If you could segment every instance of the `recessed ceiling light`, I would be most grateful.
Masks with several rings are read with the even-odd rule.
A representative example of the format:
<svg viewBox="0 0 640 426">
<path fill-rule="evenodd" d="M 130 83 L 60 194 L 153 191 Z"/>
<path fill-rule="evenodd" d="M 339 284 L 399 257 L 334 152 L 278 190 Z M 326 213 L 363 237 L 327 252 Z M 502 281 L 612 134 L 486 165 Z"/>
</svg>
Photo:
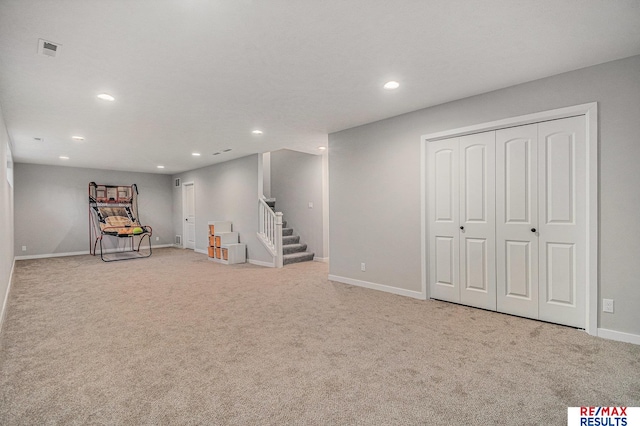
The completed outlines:
<svg viewBox="0 0 640 426">
<path fill-rule="evenodd" d="M 65 160 L 69 160 L 69 157 L 67 156 L 59 156 L 59 159 Z"/>
<path fill-rule="evenodd" d="M 201 154 L 197 152 L 194 152 L 190 155 L 195 156 L 200 156 Z"/>
<path fill-rule="evenodd" d="M 84 141 L 85 138 L 81 136 L 72 136 L 72 139 L 76 141 Z"/>
<path fill-rule="evenodd" d="M 318 147 L 319 150 L 326 150 L 326 147 L 322 146 Z"/>
<path fill-rule="evenodd" d="M 44 139 L 40 137 L 34 137 L 35 142 L 36 141 L 40 141 L 38 142 L 44 141 Z"/>
<path fill-rule="evenodd" d="M 385 89 L 390 90 L 396 89 L 398 88 L 400 84 L 398 82 L 394 81 L 390 81 L 386 83 L 385 82 L 384 87 Z"/>
<path fill-rule="evenodd" d="M 215 155 L 219 155 L 222 153 L 218 152 L 214 152 L 216 153 L 211 154 L 215 156 Z"/>
<path fill-rule="evenodd" d="M 163 169 L 166 167 L 162 165 L 158 165 L 157 168 L 159 169 Z"/>
<path fill-rule="evenodd" d="M 230 149 L 226 149 L 221 152 L 228 152 L 232 150 L 233 149 L 228 148 Z"/>
<path fill-rule="evenodd" d="M 259 130 L 254 130 L 253 129 L 252 134 L 257 135 L 262 135 L 263 133 L 263 131 Z"/>
<path fill-rule="evenodd" d="M 112 101 L 116 100 L 115 99 L 114 97 L 108 94 L 104 93 L 97 95 L 97 97 L 103 100 Z"/>
</svg>

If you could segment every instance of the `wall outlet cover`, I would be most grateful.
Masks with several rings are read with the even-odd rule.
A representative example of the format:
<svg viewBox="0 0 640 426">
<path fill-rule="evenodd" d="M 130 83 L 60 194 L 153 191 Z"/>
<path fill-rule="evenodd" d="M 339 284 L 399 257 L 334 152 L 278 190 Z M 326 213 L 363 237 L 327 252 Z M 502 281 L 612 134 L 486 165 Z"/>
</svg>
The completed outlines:
<svg viewBox="0 0 640 426">
<path fill-rule="evenodd" d="M 613 313 L 614 311 L 614 303 L 613 299 L 603 299 L 603 301 L 602 308 L 603 312 Z"/>
</svg>

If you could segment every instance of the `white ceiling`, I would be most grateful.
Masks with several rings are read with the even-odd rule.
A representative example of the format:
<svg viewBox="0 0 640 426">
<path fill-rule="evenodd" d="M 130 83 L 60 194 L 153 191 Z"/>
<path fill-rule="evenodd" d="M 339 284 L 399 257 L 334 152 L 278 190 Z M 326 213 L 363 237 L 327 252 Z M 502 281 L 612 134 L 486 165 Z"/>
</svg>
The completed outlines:
<svg viewBox="0 0 640 426">
<path fill-rule="evenodd" d="M 461 98 L 640 53 L 640 0 L 629 0 L 219 0 L 0 0 L 0 102 L 17 162 L 149 172 L 176 173 L 250 154 L 287 148 L 316 154 L 329 133 Z M 36 54 L 38 38 L 63 45 L 55 59 Z M 395 92 L 382 89 L 383 83 L 394 79 L 402 84 Z M 109 103 L 95 98 L 101 91 L 114 95 L 117 101 Z M 71 141 L 73 135 L 85 136 L 85 142 Z M 250 134 L 255 128 L 265 131 L 260 137 Z M 229 148 L 233 150 L 220 156 L 211 154 Z"/>
</svg>

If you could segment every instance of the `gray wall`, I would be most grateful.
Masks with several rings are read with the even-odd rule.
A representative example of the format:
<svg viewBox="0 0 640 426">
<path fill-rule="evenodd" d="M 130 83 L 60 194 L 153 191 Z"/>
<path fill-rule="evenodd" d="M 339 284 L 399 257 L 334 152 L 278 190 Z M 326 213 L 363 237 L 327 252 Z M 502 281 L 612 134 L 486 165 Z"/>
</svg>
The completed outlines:
<svg viewBox="0 0 640 426">
<path fill-rule="evenodd" d="M 640 176 L 640 55 L 567 73 L 422 110 L 329 135 L 331 274 L 416 291 L 421 291 L 420 154 L 420 139 L 421 135 L 557 108 L 597 101 L 599 118 L 599 164 L 600 218 L 599 238 L 600 298 L 615 299 L 615 314 L 604 314 L 599 311 L 599 327 L 612 330 L 640 335 L 640 260 L 640 239 L 635 235 L 640 226 L 640 199 L 638 187 Z M 360 272 L 360 262 L 367 262 L 367 272 Z"/>
<path fill-rule="evenodd" d="M 195 182 L 196 223 L 196 250 L 206 250 L 208 243 L 208 229 L 207 222 L 212 221 L 231 221 L 233 225 L 233 230 L 239 232 L 240 242 L 247 244 L 247 257 L 254 261 L 272 263 L 272 257 L 257 239 L 258 225 L 258 154 L 174 175 L 173 178 L 180 178 L 182 183 Z M 173 227 L 174 235 L 183 235 L 182 188 L 173 188 Z"/>
<path fill-rule="evenodd" d="M 11 273 L 14 261 L 14 207 L 13 203 L 14 191 L 7 181 L 7 175 L 8 145 L 9 139 L 1 109 L 0 110 L 0 326 L 1 328 L 4 316 L 5 300 L 10 283 Z"/>
<path fill-rule="evenodd" d="M 15 208 L 17 213 L 15 221 L 15 256 L 83 252 L 89 251 L 88 183 L 93 181 L 99 184 L 120 185 L 137 184 L 140 194 L 138 199 L 139 215 L 142 223 L 153 228 L 153 245 L 173 244 L 171 208 L 171 179 L 168 175 L 114 171 L 94 169 L 26 164 L 15 164 Z M 113 243 L 118 242 L 116 238 L 105 240 L 107 247 L 114 247 Z M 21 246 L 26 246 L 28 251 L 22 251 Z"/>
<path fill-rule="evenodd" d="M 322 156 L 309 154 L 288 150 L 279 150 L 271 153 L 271 196 L 276 199 L 276 211 L 283 212 L 288 227 L 293 228 L 295 234 L 300 236 L 300 241 L 308 245 L 307 251 L 315 253 L 315 257 L 322 258 L 326 257 L 323 242 L 323 204 L 322 171 Z M 313 208 L 308 208 L 309 202 L 313 202 Z"/>
</svg>

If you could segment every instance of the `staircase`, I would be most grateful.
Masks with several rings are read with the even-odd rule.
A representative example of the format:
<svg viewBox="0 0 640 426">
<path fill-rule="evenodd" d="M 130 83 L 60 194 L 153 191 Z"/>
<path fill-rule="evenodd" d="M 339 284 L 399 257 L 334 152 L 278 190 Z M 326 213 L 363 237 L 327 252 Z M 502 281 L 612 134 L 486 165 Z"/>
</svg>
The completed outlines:
<svg viewBox="0 0 640 426">
<path fill-rule="evenodd" d="M 312 261 L 314 257 L 314 253 L 306 252 L 307 244 L 300 243 L 300 236 L 293 236 L 293 228 L 287 228 L 287 223 L 283 220 L 282 237 L 283 259 L 283 265 L 308 261 Z"/>
</svg>

